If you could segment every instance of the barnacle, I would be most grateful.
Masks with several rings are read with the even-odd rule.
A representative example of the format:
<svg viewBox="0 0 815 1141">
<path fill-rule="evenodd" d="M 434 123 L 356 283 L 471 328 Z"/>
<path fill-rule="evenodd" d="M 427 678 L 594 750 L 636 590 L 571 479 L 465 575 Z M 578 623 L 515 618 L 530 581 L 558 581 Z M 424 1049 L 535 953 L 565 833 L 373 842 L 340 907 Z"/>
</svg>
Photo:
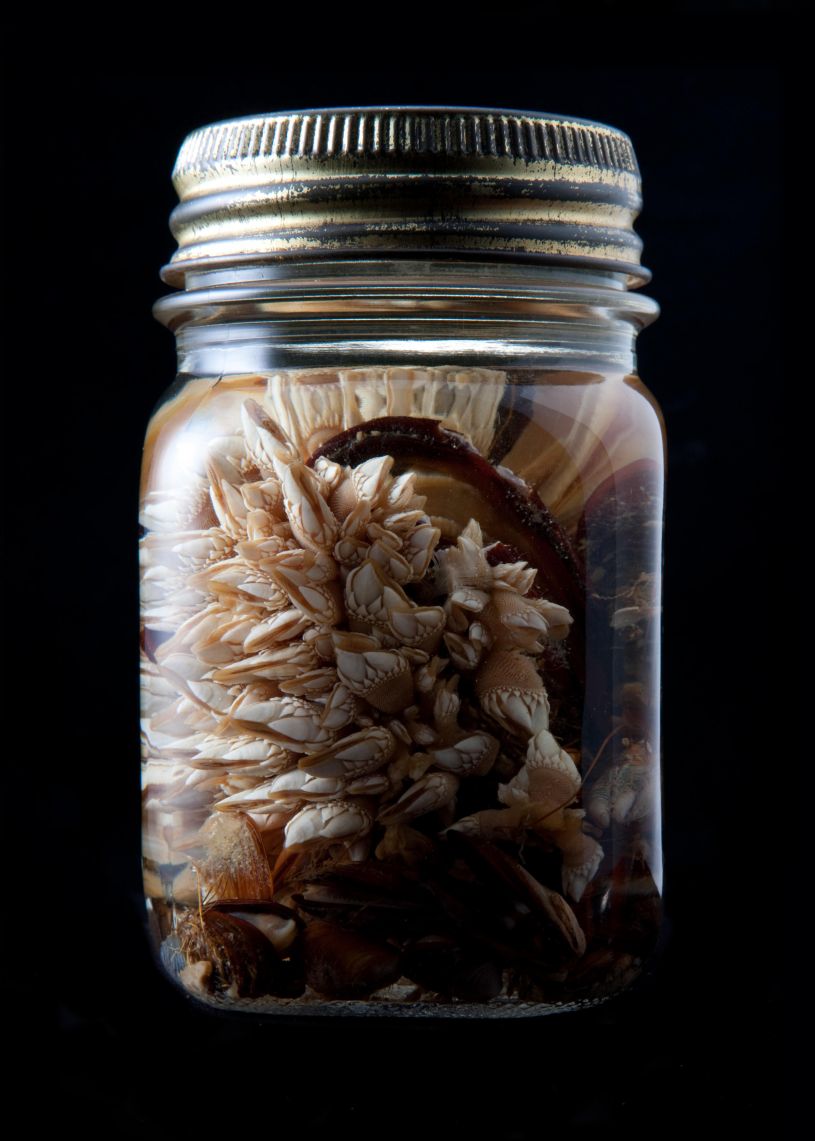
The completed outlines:
<svg viewBox="0 0 815 1141">
<path fill-rule="evenodd" d="M 481 458 L 489 445 L 504 374 L 457 375 L 453 370 L 391 370 L 363 387 L 356 372 L 285 388 L 280 376 L 270 379 L 265 406 L 247 398 L 234 433 L 211 440 L 187 487 L 147 497 L 143 506 L 143 655 L 145 790 L 149 859 L 174 870 L 173 899 L 182 906 L 223 903 L 224 913 L 188 914 L 182 925 L 183 983 L 198 993 L 254 995 L 261 984 L 282 995 L 287 983 L 273 948 L 304 955 L 305 981 L 318 993 L 352 995 L 395 984 L 404 969 L 457 995 L 492 997 L 501 989 L 501 961 L 532 969 L 535 923 L 553 923 L 576 955 L 584 937 L 565 900 L 499 853 L 488 856 L 537 918 L 519 926 L 522 953 L 501 942 L 500 925 L 483 929 L 462 920 L 472 889 L 441 870 L 431 929 L 402 957 L 383 941 L 368 946 L 330 925 L 363 922 L 343 917 L 344 895 L 318 886 L 312 877 L 324 867 L 400 869 L 412 875 L 453 851 L 481 861 L 493 842 L 519 844 L 529 832 L 561 854 L 563 892 L 579 902 L 604 853 L 574 806 L 582 782 L 547 689 L 547 661 L 561 662 L 572 724 L 579 703 L 582 663 L 569 635 L 580 618 L 579 576 L 565 536 L 527 485 Z M 473 504 L 481 494 L 487 527 L 504 518 L 519 547 L 495 540 L 477 519 L 443 514 L 442 478 L 468 483 Z M 638 813 L 636 796 L 595 783 L 590 810 L 595 819 Z M 228 946 L 243 946 L 253 965 L 249 974 L 230 974 Z M 305 928 L 299 935 L 286 916 L 259 920 L 251 907 L 288 907 Z M 255 936 L 265 924 L 276 939 L 269 958 Z M 547 657 L 555 642 L 567 646 L 559 658 Z M 351 963 L 369 961 L 361 981 Z M 449 923 L 464 925 L 451 940 Z M 423 487 L 435 500 L 431 516 Z"/>
<path fill-rule="evenodd" d="M 623 752 L 615 764 L 608 767 L 592 787 L 587 803 L 588 815 L 604 828 L 609 826 L 612 819 L 618 823 L 639 821 L 653 811 L 653 799 L 655 791 L 655 772 L 654 759 L 646 741 L 634 743 L 629 738 L 623 738 Z"/>
</svg>

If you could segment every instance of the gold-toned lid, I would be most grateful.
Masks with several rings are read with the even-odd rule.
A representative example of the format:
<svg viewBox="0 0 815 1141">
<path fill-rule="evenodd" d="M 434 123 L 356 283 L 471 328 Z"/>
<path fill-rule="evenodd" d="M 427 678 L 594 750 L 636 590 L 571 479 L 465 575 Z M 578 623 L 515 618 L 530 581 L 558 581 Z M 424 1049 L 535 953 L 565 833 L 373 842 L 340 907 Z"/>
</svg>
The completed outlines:
<svg viewBox="0 0 815 1141">
<path fill-rule="evenodd" d="M 584 120 L 515 111 L 448 108 L 360 108 L 299 111 L 242 118 L 209 125 L 188 135 L 181 148 L 172 178 L 181 202 L 171 215 L 171 228 L 179 247 L 161 276 L 170 285 L 183 286 L 187 273 L 284 259 L 437 256 L 533 261 L 621 272 L 633 288 L 651 279 L 639 262 L 642 243 L 632 229 L 642 204 L 638 166 L 629 137 L 614 128 Z"/>
</svg>

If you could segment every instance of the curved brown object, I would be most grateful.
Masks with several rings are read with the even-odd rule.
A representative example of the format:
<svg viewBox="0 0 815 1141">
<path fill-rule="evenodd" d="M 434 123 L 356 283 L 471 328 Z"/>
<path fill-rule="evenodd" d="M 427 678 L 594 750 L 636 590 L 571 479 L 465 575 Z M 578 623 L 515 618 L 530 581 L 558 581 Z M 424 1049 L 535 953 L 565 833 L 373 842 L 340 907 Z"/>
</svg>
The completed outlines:
<svg viewBox="0 0 815 1141">
<path fill-rule="evenodd" d="M 396 475 L 408 468 L 451 477 L 477 488 L 487 505 L 500 515 L 502 529 L 501 541 L 516 548 L 524 558 L 537 567 L 544 579 L 562 587 L 562 605 L 577 606 L 584 593 L 582 563 L 569 538 L 533 489 L 508 469 L 491 465 L 461 434 L 442 427 L 438 420 L 416 417 L 381 417 L 362 423 L 331 438 L 307 461 L 311 467 L 318 458 L 325 457 L 339 464 L 354 466 L 384 453 L 394 458 Z M 558 567 L 553 564 L 552 554 L 557 555 Z"/>
<path fill-rule="evenodd" d="M 289 968 L 280 959 L 271 943 L 254 925 L 239 917 L 212 909 L 200 914 L 191 911 L 179 928 L 181 946 L 186 962 L 192 964 L 202 961 L 211 961 L 217 986 L 223 990 L 234 988 L 237 998 L 253 998 L 262 995 L 293 996 L 301 992 L 302 988 Z"/>
<path fill-rule="evenodd" d="M 325 885 L 317 883 L 311 886 L 312 895 L 316 892 L 318 897 L 312 898 L 307 891 L 293 895 L 293 899 L 301 911 L 317 919 L 337 925 L 346 930 L 363 930 L 385 937 L 394 933 L 415 932 L 439 929 L 440 921 L 430 906 L 422 907 L 412 900 L 386 897 L 375 899 L 365 892 L 333 883 Z"/>
<path fill-rule="evenodd" d="M 230 899 L 216 900 L 204 905 L 202 909 L 204 914 L 214 910 L 222 914 L 231 915 L 232 912 L 239 912 L 264 915 L 271 914 L 293 921 L 302 930 L 306 924 L 298 913 L 285 905 L 273 901 L 253 899 Z"/>
<path fill-rule="evenodd" d="M 586 939 L 572 909 L 562 896 L 541 884 L 520 864 L 495 845 L 477 837 L 451 831 L 446 834 L 455 851 L 485 884 L 500 888 L 506 893 L 518 898 L 553 938 L 565 958 L 582 956 L 586 949 Z"/>
<path fill-rule="evenodd" d="M 306 981 L 316 992 L 330 999 L 345 999 L 364 998 L 372 992 L 396 982 L 401 973 L 399 952 L 389 945 L 372 941 L 327 922 L 318 921 L 310 924 L 298 939 Z"/>
<path fill-rule="evenodd" d="M 415 931 L 435 931 L 443 927 L 443 917 L 439 912 L 433 897 L 416 878 L 409 877 L 391 865 L 375 862 L 348 863 L 308 873 L 302 877 L 303 889 L 292 897 L 299 909 L 317 919 L 333 923 L 346 929 L 361 929 L 377 932 L 386 937 L 396 932 Z"/>
</svg>

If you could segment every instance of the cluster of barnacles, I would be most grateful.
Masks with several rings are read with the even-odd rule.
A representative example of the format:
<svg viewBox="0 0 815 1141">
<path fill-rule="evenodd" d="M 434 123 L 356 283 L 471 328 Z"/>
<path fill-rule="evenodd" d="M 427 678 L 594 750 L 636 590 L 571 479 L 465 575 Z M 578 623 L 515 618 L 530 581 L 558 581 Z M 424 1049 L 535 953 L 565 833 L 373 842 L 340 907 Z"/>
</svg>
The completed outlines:
<svg viewBox="0 0 815 1141">
<path fill-rule="evenodd" d="M 410 823 L 434 811 L 449 828 L 489 839 L 515 837 L 530 827 L 563 853 L 563 890 L 578 901 L 599 864 L 603 849 L 583 830 L 583 811 L 571 808 L 582 782 L 573 758 L 550 735 L 548 697 L 535 660 L 546 640 L 566 637 L 572 620 L 566 608 L 536 596 L 535 570 L 523 562 L 492 561 L 475 520 L 440 548 L 441 528 L 426 515 L 411 472 L 392 477 L 393 460 L 384 454 L 350 468 L 319 457 L 311 467 L 287 433 L 253 400 L 242 405 L 243 432 L 211 441 L 202 469 L 181 492 L 150 495 L 143 510 L 143 622 L 158 644 L 142 653 L 148 811 L 153 810 L 158 862 L 173 863 L 174 853 L 196 851 L 212 813 L 246 813 L 254 822 L 270 855 L 317 846 L 331 848 L 356 861 L 369 857 L 374 829 L 382 835 L 374 854 L 410 862 L 427 841 Z M 524 763 L 497 792 L 502 805 L 455 821 L 456 796 L 462 779 L 487 775 L 499 756 L 502 738 L 527 751 Z"/>
</svg>

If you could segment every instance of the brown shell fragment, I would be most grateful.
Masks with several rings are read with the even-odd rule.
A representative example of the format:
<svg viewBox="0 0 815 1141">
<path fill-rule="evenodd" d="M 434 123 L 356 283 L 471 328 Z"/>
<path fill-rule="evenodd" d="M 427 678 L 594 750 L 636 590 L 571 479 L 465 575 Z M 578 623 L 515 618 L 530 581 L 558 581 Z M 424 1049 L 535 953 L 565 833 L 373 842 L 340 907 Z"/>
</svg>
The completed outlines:
<svg viewBox="0 0 815 1141">
<path fill-rule="evenodd" d="M 448 841 L 456 854 L 461 857 L 484 884 L 510 903 L 512 908 L 519 917 L 522 937 L 517 947 L 531 958 L 540 957 L 559 963 L 581 957 L 587 948 L 585 936 L 571 908 L 563 897 L 538 882 L 523 867 L 494 844 L 474 836 L 452 831 L 447 833 Z"/>
<path fill-rule="evenodd" d="M 565 944 L 577 958 L 582 956 L 586 949 L 586 939 L 573 911 L 563 896 L 539 883 L 524 867 L 519 864 L 514 869 L 519 881 L 529 890 L 527 898 L 531 897 L 545 913 L 555 929 L 559 932 Z"/>
<path fill-rule="evenodd" d="M 404 931 L 423 933 L 445 927 L 444 917 L 432 895 L 416 879 L 410 879 L 396 867 L 388 864 L 370 862 L 366 863 L 349 863 L 304 874 L 304 889 L 292 897 L 297 906 L 308 915 L 337 924 L 347 929 L 361 929 L 387 936 Z"/>
<path fill-rule="evenodd" d="M 286 972 L 270 941 L 251 922 L 211 909 L 201 913 L 192 910 L 179 925 L 178 934 L 182 953 L 187 966 L 202 962 L 212 963 L 212 985 L 232 998 L 254 998 L 265 994 L 290 995 L 298 990 L 293 977 Z"/>
<path fill-rule="evenodd" d="M 593 892 L 587 893 L 575 908 L 585 926 L 590 939 L 595 932 L 605 940 L 610 940 L 614 947 L 637 954 L 649 953 L 655 945 L 662 920 L 663 908 L 661 895 L 648 865 L 644 861 L 623 857 L 616 863 L 610 874 L 598 879 Z"/>
<path fill-rule="evenodd" d="M 305 927 L 305 921 L 292 909 L 274 901 L 265 901 L 233 899 L 225 899 L 204 908 L 205 912 L 216 910 L 221 914 L 233 916 L 253 924 L 270 942 L 279 954 L 287 954 L 291 943 L 299 931 Z"/>
<path fill-rule="evenodd" d="M 394 948 L 347 931 L 331 923 L 318 921 L 310 924 L 300 936 L 299 945 L 306 984 L 319 994 L 330 999 L 360 999 L 381 988 L 395 983 L 401 974 L 400 955 Z"/>
</svg>

